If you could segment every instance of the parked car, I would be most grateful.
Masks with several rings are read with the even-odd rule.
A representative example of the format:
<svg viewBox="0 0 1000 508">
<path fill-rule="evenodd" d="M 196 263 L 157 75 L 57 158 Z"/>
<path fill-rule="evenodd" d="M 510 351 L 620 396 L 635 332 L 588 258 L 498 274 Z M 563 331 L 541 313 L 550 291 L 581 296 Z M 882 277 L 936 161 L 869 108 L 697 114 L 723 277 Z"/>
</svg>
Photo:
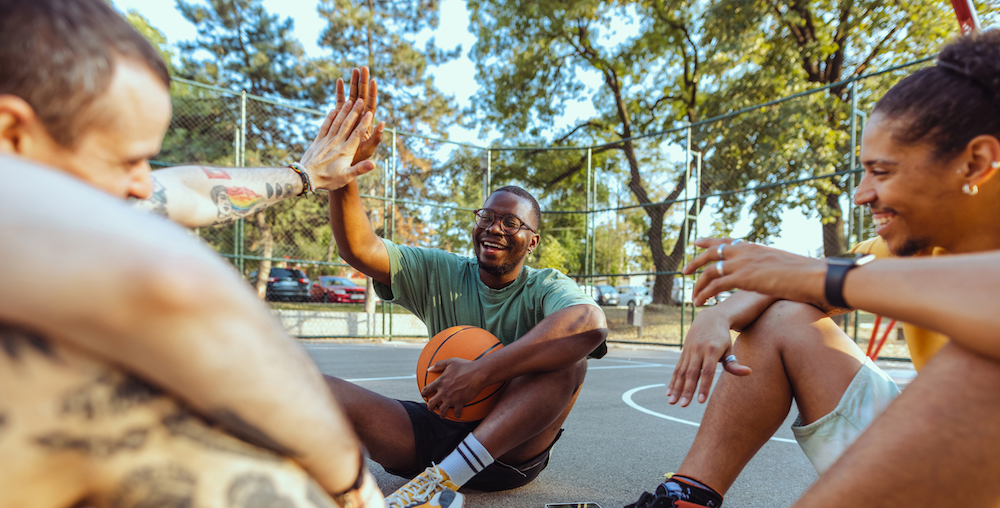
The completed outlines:
<svg viewBox="0 0 1000 508">
<path fill-rule="evenodd" d="M 619 295 L 619 305 L 630 306 L 640 306 L 652 303 L 652 298 L 647 287 L 643 286 L 619 286 L 615 288 Z"/>
<path fill-rule="evenodd" d="M 268 277 L 266 291 L 266 300 L 273 301 L 297 301 L 304 302 L 310 300 L 310 280 L 303 271 L 297 269 L 279 268 L 271 268 Z M 257 281 L 257 272 L 250 273 L 251 282 Z"/>
<path fill-rule="evenodd" d="M 312 301 L 321 301 L 327 303 L 365 303 L 365 288 L 356 284 L 347 277 L 331 276 L 319 276 L 317 282 L 313 284 L 311 291 Z"/>
<path fill-rule="evenodd" d="M 685 303 L 690 305 L 693 301 L 693 296 L 695 279 L 688 279 L 683 282 L 684 291 L 683 298 Z M 680 305 L 681 299 L 682 276 L 675 276 L 673 282 L 672 299 L 675 305 Z M 711 306 L 721 302 L 733 294 L 728 291 L 721 291 L 718 295 L 711 297 L 705 302 L 704 306 Z"/>
<path fill-rule="evenodd" d="M 595 301 L 600 305 L 609 306 L 615 306 L 619 305 L 620 296 L 614 287 L 606 285 L 593 285 Z"/>
</svg>

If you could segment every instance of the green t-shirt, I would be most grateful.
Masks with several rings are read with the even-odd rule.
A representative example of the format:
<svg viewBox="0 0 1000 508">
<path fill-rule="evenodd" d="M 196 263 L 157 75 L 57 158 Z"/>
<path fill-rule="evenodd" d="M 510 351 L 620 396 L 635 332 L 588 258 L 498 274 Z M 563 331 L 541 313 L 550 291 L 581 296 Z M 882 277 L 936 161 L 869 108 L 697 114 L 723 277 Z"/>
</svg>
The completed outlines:
<svg viewBox="0 0 1000 508">
<path fill-rule="evenodd" d="M 520 338 L 546 317 L 568 307 L 580 304 L 598 306 L 594 300 L 580 291 L 573 281 L 557 270 L 525 267 L 515 281 L 503 289 L 491 289 L 480 280 L 476 258 L 465 257 L 440 250 L 400 246 L 383 239 L 389 255 L 391 287 L 376 281 L 374 287 L 378 296 L 384 300 L 399 304 L 412 312 L 426 324 L 430 338 L 451 326 L 468 325 L 480 327 L 492 333 L 506 345 Z M 589 355 L 594 358 L 604 357 L 608 348 L 603 343 Z"/>
</svg>

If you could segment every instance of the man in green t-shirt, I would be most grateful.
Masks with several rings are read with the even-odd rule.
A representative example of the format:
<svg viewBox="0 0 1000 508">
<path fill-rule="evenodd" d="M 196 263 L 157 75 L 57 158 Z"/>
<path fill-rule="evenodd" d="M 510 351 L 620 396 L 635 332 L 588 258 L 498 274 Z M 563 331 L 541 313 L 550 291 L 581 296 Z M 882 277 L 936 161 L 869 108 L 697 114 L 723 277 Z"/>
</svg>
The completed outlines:
<svg viewBox="0 0 1000 508">
<path fill-rule="evenodd" d="M 506 347 L 473 362 L 459 359 L 442 360 L 430 368 L 442 375 L 423 389 L 427 404 L 391 399 L 331 376 L 327 381 L 373 458 L 390 472 L 413 479 L 386 500 L 387 508 L 424 505 L 461 507 L 462 495 L 453 493 L 462 486 L 489 491 L 511 489 L 532 481 L 547 464 L 550 451 L 574 403 L 587 371 L 586 357 L 603 357 L 607 332 L 605 316 L 593 299 L 582 293 L 568 277 L 553 269 L 538 270 L 523 266 L 527 255 L 539 245 L 540 208 L 530 193 L 513 185 L 495 190 L 476 213 L 473 232 L 475 258 L 467 258 L 439 250 L 399 246 L 377 237 L 364 211 L 356 181 L 330 194 L 330 218 L 340 254 L 350 265 L 373 278 L 379 297 L 406 307 L 425 322 L 431 336 L 451 326 L 472 325 L 486 329 L 498 337 Z M 458 410 L 484 387 L 507 380 L 508 387 L 492 412 L 482 422 L 460 423 L 440 418 L 450 409 Z"/>
</svg>

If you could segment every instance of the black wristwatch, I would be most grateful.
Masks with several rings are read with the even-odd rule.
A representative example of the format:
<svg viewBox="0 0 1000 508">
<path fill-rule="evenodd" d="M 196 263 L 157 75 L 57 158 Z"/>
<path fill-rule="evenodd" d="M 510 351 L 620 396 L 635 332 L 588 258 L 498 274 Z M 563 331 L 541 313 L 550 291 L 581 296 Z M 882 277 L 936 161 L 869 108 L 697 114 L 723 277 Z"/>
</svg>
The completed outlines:
<svg viewBox="0 0 1000 508">
<path fill-rule="evenodd" d="M 875 259 L 875 255 L 869 254 L 867 255 L 844 258 L 836 257 L 827 258 L 827 269 L 825 281 L 825 296 L 828 303 L 834 307 L 843 308 L 851 308 L 843 298 L 843 287 L 847 272 L 852 269 L 865 264 Z"/>
</svg>

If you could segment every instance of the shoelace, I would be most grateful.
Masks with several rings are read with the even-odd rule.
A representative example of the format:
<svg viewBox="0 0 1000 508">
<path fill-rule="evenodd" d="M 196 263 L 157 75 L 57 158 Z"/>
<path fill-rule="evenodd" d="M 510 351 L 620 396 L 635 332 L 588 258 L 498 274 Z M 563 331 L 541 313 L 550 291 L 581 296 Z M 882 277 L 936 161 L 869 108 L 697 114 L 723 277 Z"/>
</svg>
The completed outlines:
<svg viewBox="0 0 1000 508">
<path fill-rule="evenodd" d="M 426 473 L 415 478 L 402 487 L 393 494 L 385 498 L 385 508 L 404 508 L 413 501 L 429 494 L 433 494 L 440 485 L 444 478 L 435 465 L 424 472 Z"/>
</svg>

